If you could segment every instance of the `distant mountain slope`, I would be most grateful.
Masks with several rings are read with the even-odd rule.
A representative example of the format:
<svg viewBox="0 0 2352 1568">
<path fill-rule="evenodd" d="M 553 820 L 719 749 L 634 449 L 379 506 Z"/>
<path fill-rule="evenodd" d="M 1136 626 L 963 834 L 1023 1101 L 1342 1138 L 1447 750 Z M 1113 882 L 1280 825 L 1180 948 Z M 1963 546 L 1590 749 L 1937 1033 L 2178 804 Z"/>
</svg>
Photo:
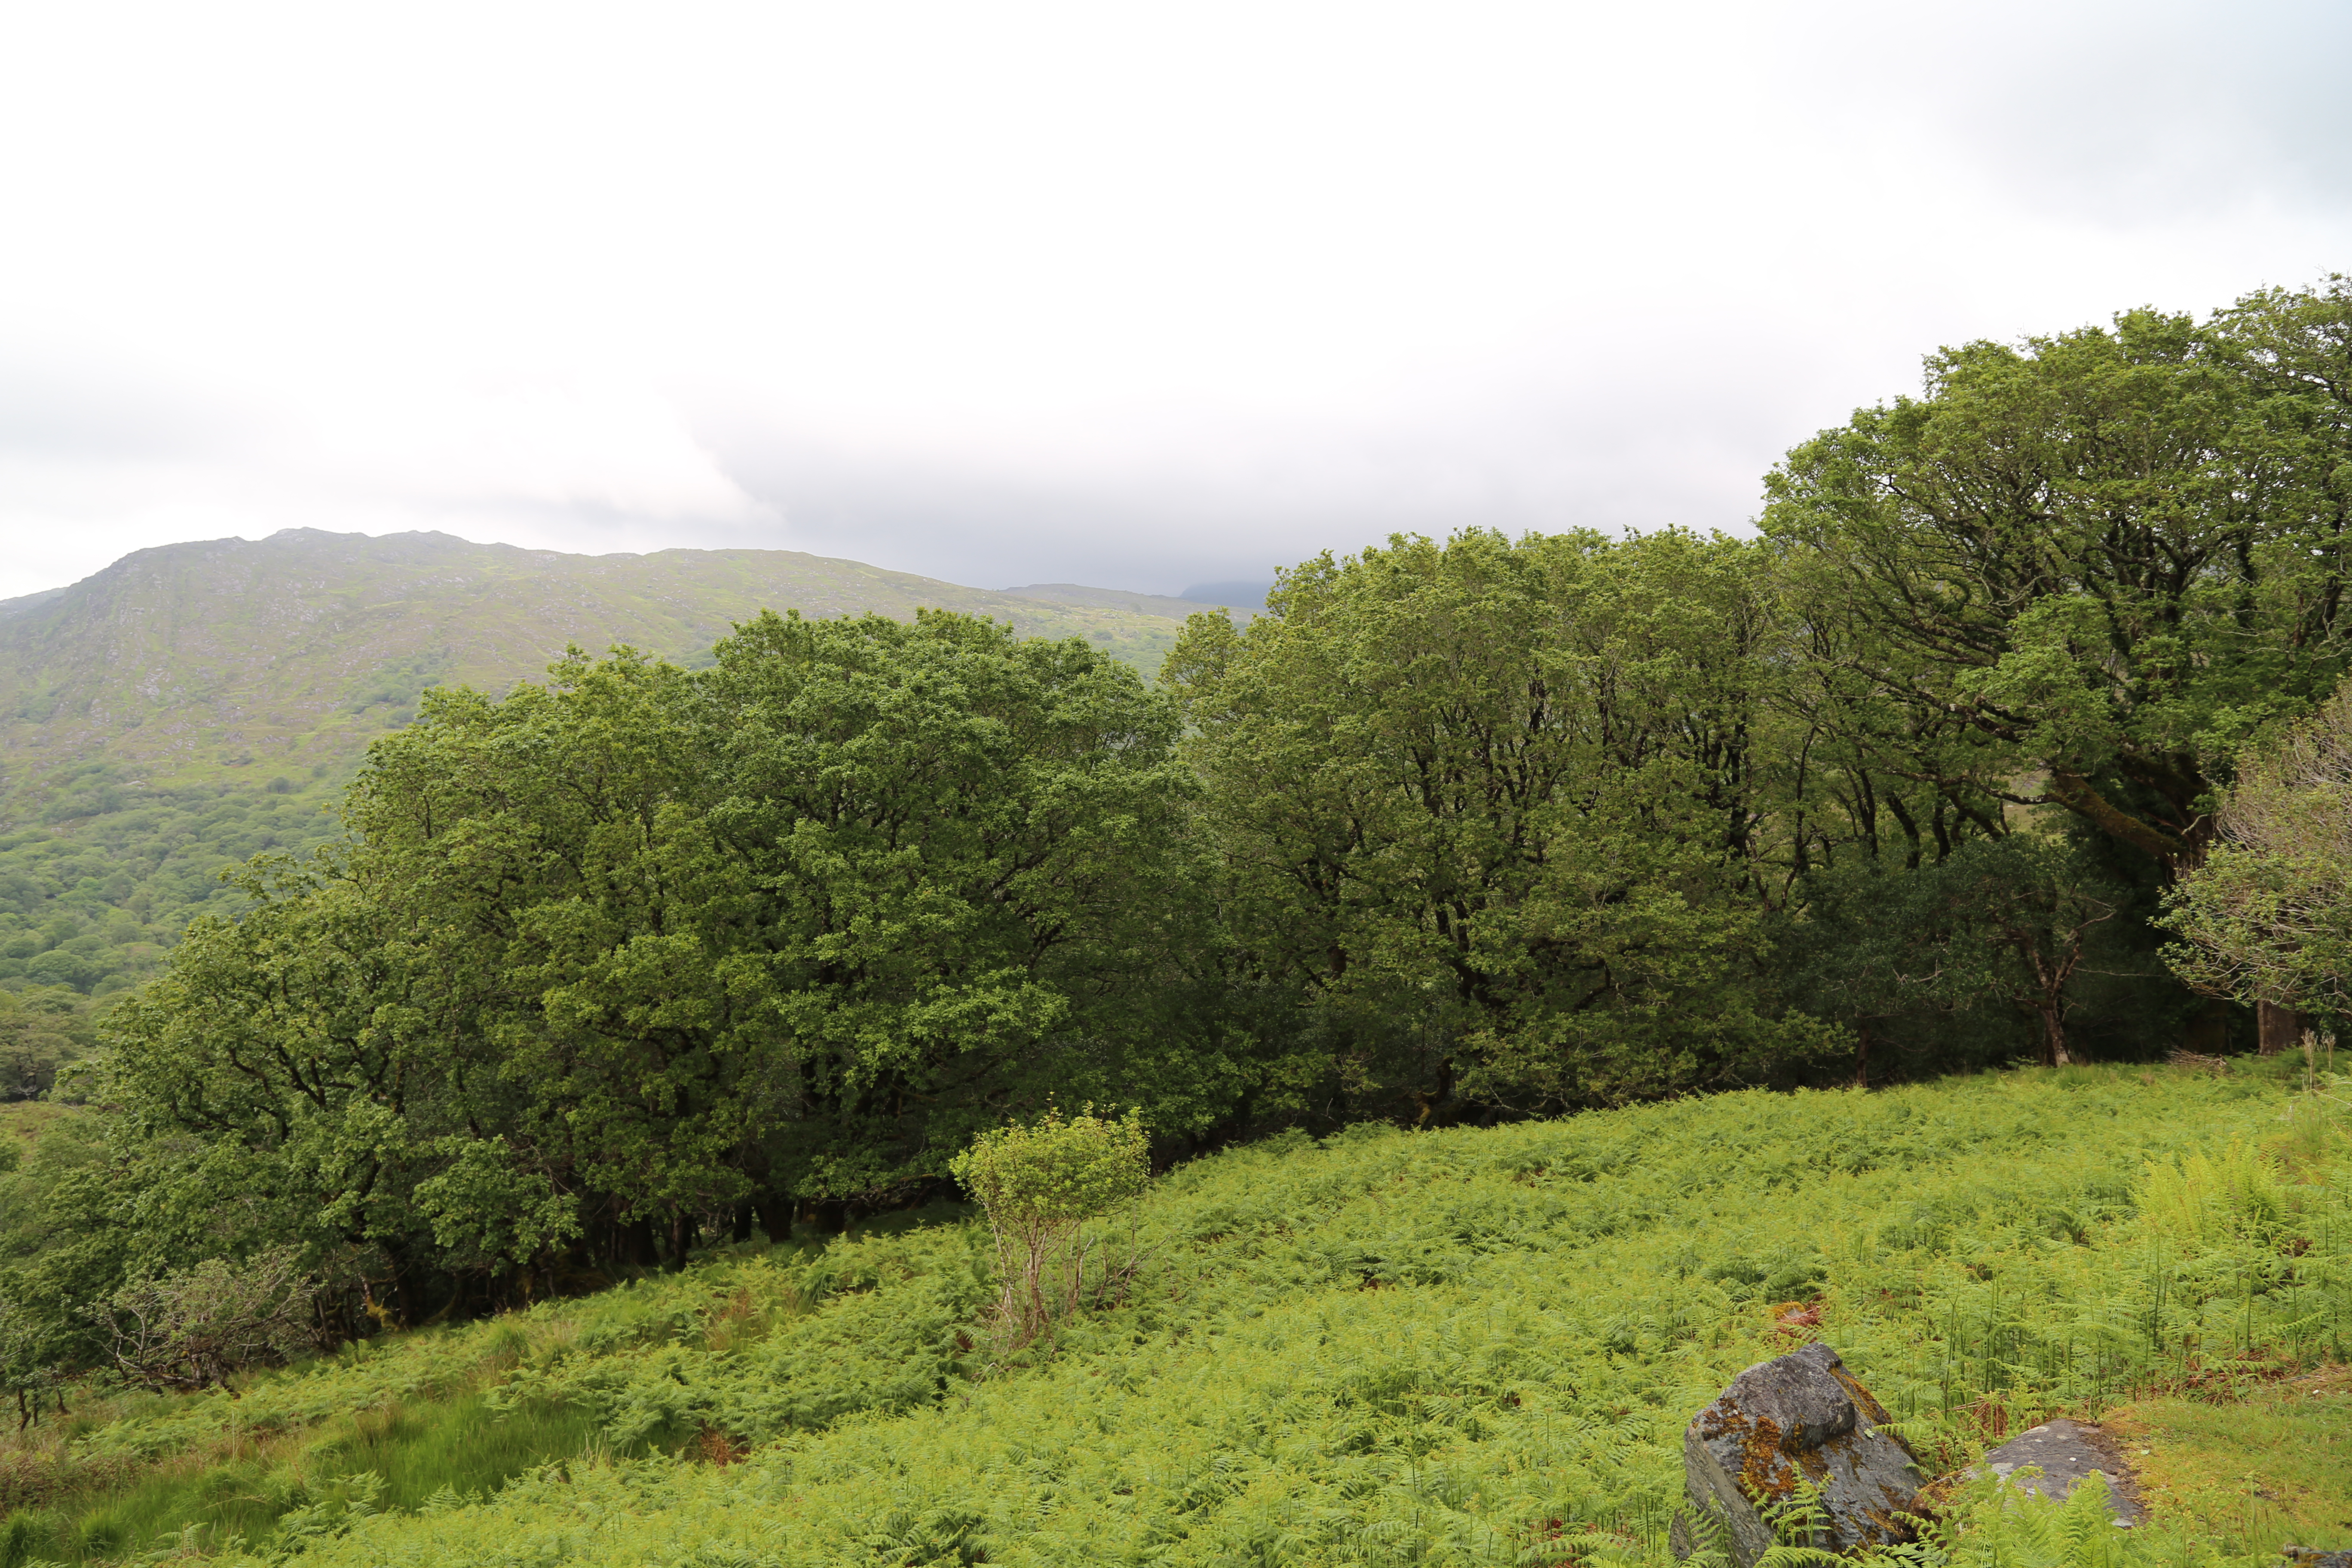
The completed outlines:
<svg viewBox="0 0 2352 1568">
<path fill-rule="evenodd" d="M 265 848 L 298 848 L 330 833 L 324 810 L 375 736 L 409 721 L 424 688 L 463 683 L 495 691 L 537 677 L 572 643 L 596 652 L 620 642 L 692 664 L 731 626 L 768 607 L 821 616 L 872 611 L 908 619 L 919 605 L 985 615 L 1032 635 L 1082 637 L 1152 674 L 1197 603 L 1069 585 L 1003 594 L 795 552 L 741 550 L 589 556 L 477 544 L 437 532 L 371 537 L 292 529 L 255 542 L 232 538 L 141 551 L 72 586 L 0 603 L 0 984 L 63 984 L 82 990 L 118 988 L 149 970 L 190 914 L 218 894 L 212 871 Z"/>
<path fill-rule="evenodd" d="M 1245 595 L 1236 595 L 1230 604 L 1223 600 L 1145 595 L 1066 584 L 1045 584 L 1004 589 L 1005 595 L 1066 605 L 1128 610 L 1134 614 L 1173 617 L 1178 620 L 1222 607 L 1234 611 L 1244 624 L 1263 609 L 1262 600 L 1255 607 L 1244 603 Z"/>
<path fill-rule="evenodd" d="M 298 772 L 354 756 L 375 732 L 405 720 L 422 686 L 465 683 L 494 689 L 535 677 L 572 642 L 596 651 L 625 642 L 672 658 L 693 659 L 736 623 L 770 607 L 823 616 L 872 610 L 904 619 L 921 605 L 988 615 L 1035 636 L 1081 636 L 1151 671 L 1196 604 L 1087 589 L 1087 600 L 992 593 L 848 562 L 783 551 L 669 551 L 649 555 L 586 556 L 474 543 L 435 532 L 371 537 L 295 530 L 257 542 L 231 539 L 141 551 L 64 591 L 0 605 L 0 815 L 17 816 L 27 787 L 41 795 L 56 765 L 100 757 L 144 768 L 151 782 Z"/>
</svg>

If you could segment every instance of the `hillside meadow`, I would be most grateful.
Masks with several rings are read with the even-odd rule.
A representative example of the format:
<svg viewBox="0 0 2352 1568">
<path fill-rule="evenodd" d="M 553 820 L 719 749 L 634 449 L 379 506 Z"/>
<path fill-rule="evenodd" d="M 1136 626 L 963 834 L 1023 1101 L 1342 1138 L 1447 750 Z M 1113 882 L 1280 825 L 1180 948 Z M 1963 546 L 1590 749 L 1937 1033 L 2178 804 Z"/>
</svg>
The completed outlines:
<svg viewBox="0 0 2352 1568">
<path fill-rule="evenodd" d="M 2137 1539 L 2063 1546 L 2065 1519 L 1961 1496 L 1989 1524 L 1923 1560 L 2032 1562 L 2255 1562 L 2284 1540 L 2352 1546 L 2345 1359 L 2352 1331 L 2352 1208 L 2339 1108 L 2273 1070 L 2023 1069 L 1874 1092 L 1736 1093 L 1509 1126 L 1282 1138 L 1179 1165 L 1102 1234 L 1094 1304 L 1048 1345 L 1000 1358 L 986 1333 L 987 1236 L 969 1214 L 935 1207 L 799 1246 L 722 1247 L 688 1268 L 476 1323 L 396 1333 L 205 1396 L 77 1396 L 6 1446 L 0 1562 L 180 1560 L 425 1565 L 951 1563 L 1663 1563 L 1683 1426 L 1736 1371 L 1813 1332 L 1779 1321 L 1799 1301 L 1936 1464 L 1959 1467 L 2002 1434 L 2057 1412 L 2110 1419 L 2147 1448 L 2158 1522 Z M 2222 1473 L 2252 1443 L 2291 1447 L 2269 1485 Z"/>
</svg>

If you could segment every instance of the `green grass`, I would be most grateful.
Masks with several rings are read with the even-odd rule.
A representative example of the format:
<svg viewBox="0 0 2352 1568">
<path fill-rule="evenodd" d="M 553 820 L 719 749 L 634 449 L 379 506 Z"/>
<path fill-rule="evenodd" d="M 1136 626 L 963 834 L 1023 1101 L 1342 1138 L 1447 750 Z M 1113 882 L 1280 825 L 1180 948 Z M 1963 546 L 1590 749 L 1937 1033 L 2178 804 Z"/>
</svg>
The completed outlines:
<svg viewBox="0 0 2352 1568">
<path fill-rule="evenodd" d="M 1873 1093 L 1737 1094 L 1510 1127 L 1285 1139 L 1187 1164 L 1160 1180 L 1135 1216 L 1136 1279 L 1033 1355 L 995 1361 L 975 1320 L 987 1296 L 983 1237 L 956 1215 L 917 1216 L 821 1247 L 730 1251 L 688 1271 L 467 1328 L 424 1332 L 251 1384 L 241 1398 L 132 1402 L 81 1426 L 63 1450 L 105 1484 L 50 1506 L 60 1541 L 110 1518 L 124 1554 L 173 1541 L 228 1558 L 235 1531 L 260 1562 L 278 1533 L 304 1532 L 304 1563 L 393 1565 L 988 1563 L 1662 1563 L 1684 1425 L 1740 1367 L 1789 1348 L 1780 1306 L 1814 1301 L 1828 1338 L 1938 1466 L 1968 1464 L 1992 1433 L 2061 1413 L 2105 1415 L 2189 1390 L 2253 1411 L 2281 1379 L 2352 1349 L 2352 1219 L 2340 1129 L 2291 1119 L 2280 1078 L 2094 1068 L 2003 1074 Z M 2256 1561 L 2270 1526 L 2175 1507 L 2147 1534 L 2064 1547 L 2061 1521 L 1977 1498 L 1977 1525 L 1942 1560 L 2034 1562 Z M 303 1475 L 283 1514 L 260 1476 Z M 491 1485 L 533 1453 L 558 1460 Z"/>
<path fill-rule="evenodd" d="M 341 1517 L 356 1490 L 354 1478 L 376 1476 L 387 1483 L 373 1498 L 376 1507 L 412 1510 L 426 1507 L 439 1495 L 454 1498 L 489 1493 L 535 1465 L 576 1455 L 598 1441 L 596 1423 L 586 1412 L 572 1410 L 494 1411 L 478 1393 L 443 1401 L 393 1405 L 362 1410 L 305 1442 L 257 1437 L 222 1448 L 202 1449 L 190 1462 L 161 1464 L 137 1485 L 83 1509 L 31 1510 L 26 1516 L 26 1546 L 58 1562 L 78 1563 L 115 1561 L 128 1550 L 179 1536 L 215 1545 L 236 1539 L 267 1541 L 290 1510 L 306 1509 Z"/>
<path fill-rule="evenodd" d="M 2289 1543 L 2342 1548 L 2352 1545 L 2352 1368 L 2336 1364 L 2294 1379 L 2260 1384 L 2220 1400 L 2177 1395 L 2142 1400 L 2116 1412 L 2109 1427 L 2138 1451 L 2142 1486 L 2159 1512 L 2211 1536 L 2237 1538 L 2264 1552 Z"/>
</svg>

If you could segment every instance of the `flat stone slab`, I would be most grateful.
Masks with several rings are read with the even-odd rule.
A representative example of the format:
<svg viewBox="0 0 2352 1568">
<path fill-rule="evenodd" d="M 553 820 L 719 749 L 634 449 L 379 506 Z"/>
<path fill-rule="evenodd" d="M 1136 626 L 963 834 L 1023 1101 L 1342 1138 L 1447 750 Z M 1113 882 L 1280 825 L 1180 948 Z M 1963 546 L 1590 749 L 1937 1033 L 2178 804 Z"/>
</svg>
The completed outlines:
<svg viewBox="0 0 2352 1568">
<path fill-rule="evenodd" d="M 2120 1524 L 2137 1525 L 2145 1517 L 2131 1492 L 2135 1475 L 2112 1440 L 2096 1428 L 2060 1417 L 2030 1429 L 1985 1455 L 1984 1467 L 2003 1479 L 2027 1465 L 2040 1468 L 2038 1478 L 2020 1479 L 2019 1485 L 2062 1501 L 2090 1474 L 2099 1473 L 2106 1484 L 2109 1508 Z"/>
<path fill-rule="evenodd" d="M 2325 1551 L 2289 1544 L 2281 1548 L 2286 1562 L 2294 1568 L 2352 1568 L 2352 1551 Z"/>
</svg>

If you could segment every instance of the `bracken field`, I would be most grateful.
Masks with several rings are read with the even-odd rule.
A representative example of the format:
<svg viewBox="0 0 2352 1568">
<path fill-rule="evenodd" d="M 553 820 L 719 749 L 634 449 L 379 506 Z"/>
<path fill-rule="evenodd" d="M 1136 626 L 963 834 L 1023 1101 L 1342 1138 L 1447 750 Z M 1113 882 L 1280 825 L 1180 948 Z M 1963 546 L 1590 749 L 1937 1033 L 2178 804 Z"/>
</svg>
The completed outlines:
<svg viewBox="0 0 2352 1568">
<path fill-rule="evenodd" d="M 1178 1166 L 1097 1237 L 1091 1304 L 1049 1342 L 1000 1356 L 984 1331 L 991 1254 L 984 1226 L 959 1210 L 905 1215 L 823 1244 L 719 1250 L 688 1268 L 474 1324 L 394 1334 L 209 1395 L 99 1398 L 29 1428 L 7 1450 L 0 1563 L 182 1560 L 395 1565 L 1106 1563 L 1664 1563 L 1685 1424 L 1740 1368 L 1818 1332 L 1876 1391 L 1931 1468 L 1961 1468 L 1990 1442 L 2055 1412 L 2103 1419 L 2139 1444 L 2153 1524 L 2125 1536 L 2087 1506 L 2024 1508 L 1964 1484 L 1911 1561 L 1995 1563 L 2273 1561 L 2278 1543 L 2352 1544 L 2352 1392 L 2340 1370 L 2352 1332 L 2352 1210 L 2337 1101 L 2293 1058 L 2293 1069 L 2033 1068 L 1873 1092 L 1736 1093 L 1516 1125 L 1412 1132 L 1367 1126 L 1318 1143 L 1297 1134 Z M 2265 1453 L 2262 1482 L 2221 1472 L 2251 1443 Z"/>
</svg>

